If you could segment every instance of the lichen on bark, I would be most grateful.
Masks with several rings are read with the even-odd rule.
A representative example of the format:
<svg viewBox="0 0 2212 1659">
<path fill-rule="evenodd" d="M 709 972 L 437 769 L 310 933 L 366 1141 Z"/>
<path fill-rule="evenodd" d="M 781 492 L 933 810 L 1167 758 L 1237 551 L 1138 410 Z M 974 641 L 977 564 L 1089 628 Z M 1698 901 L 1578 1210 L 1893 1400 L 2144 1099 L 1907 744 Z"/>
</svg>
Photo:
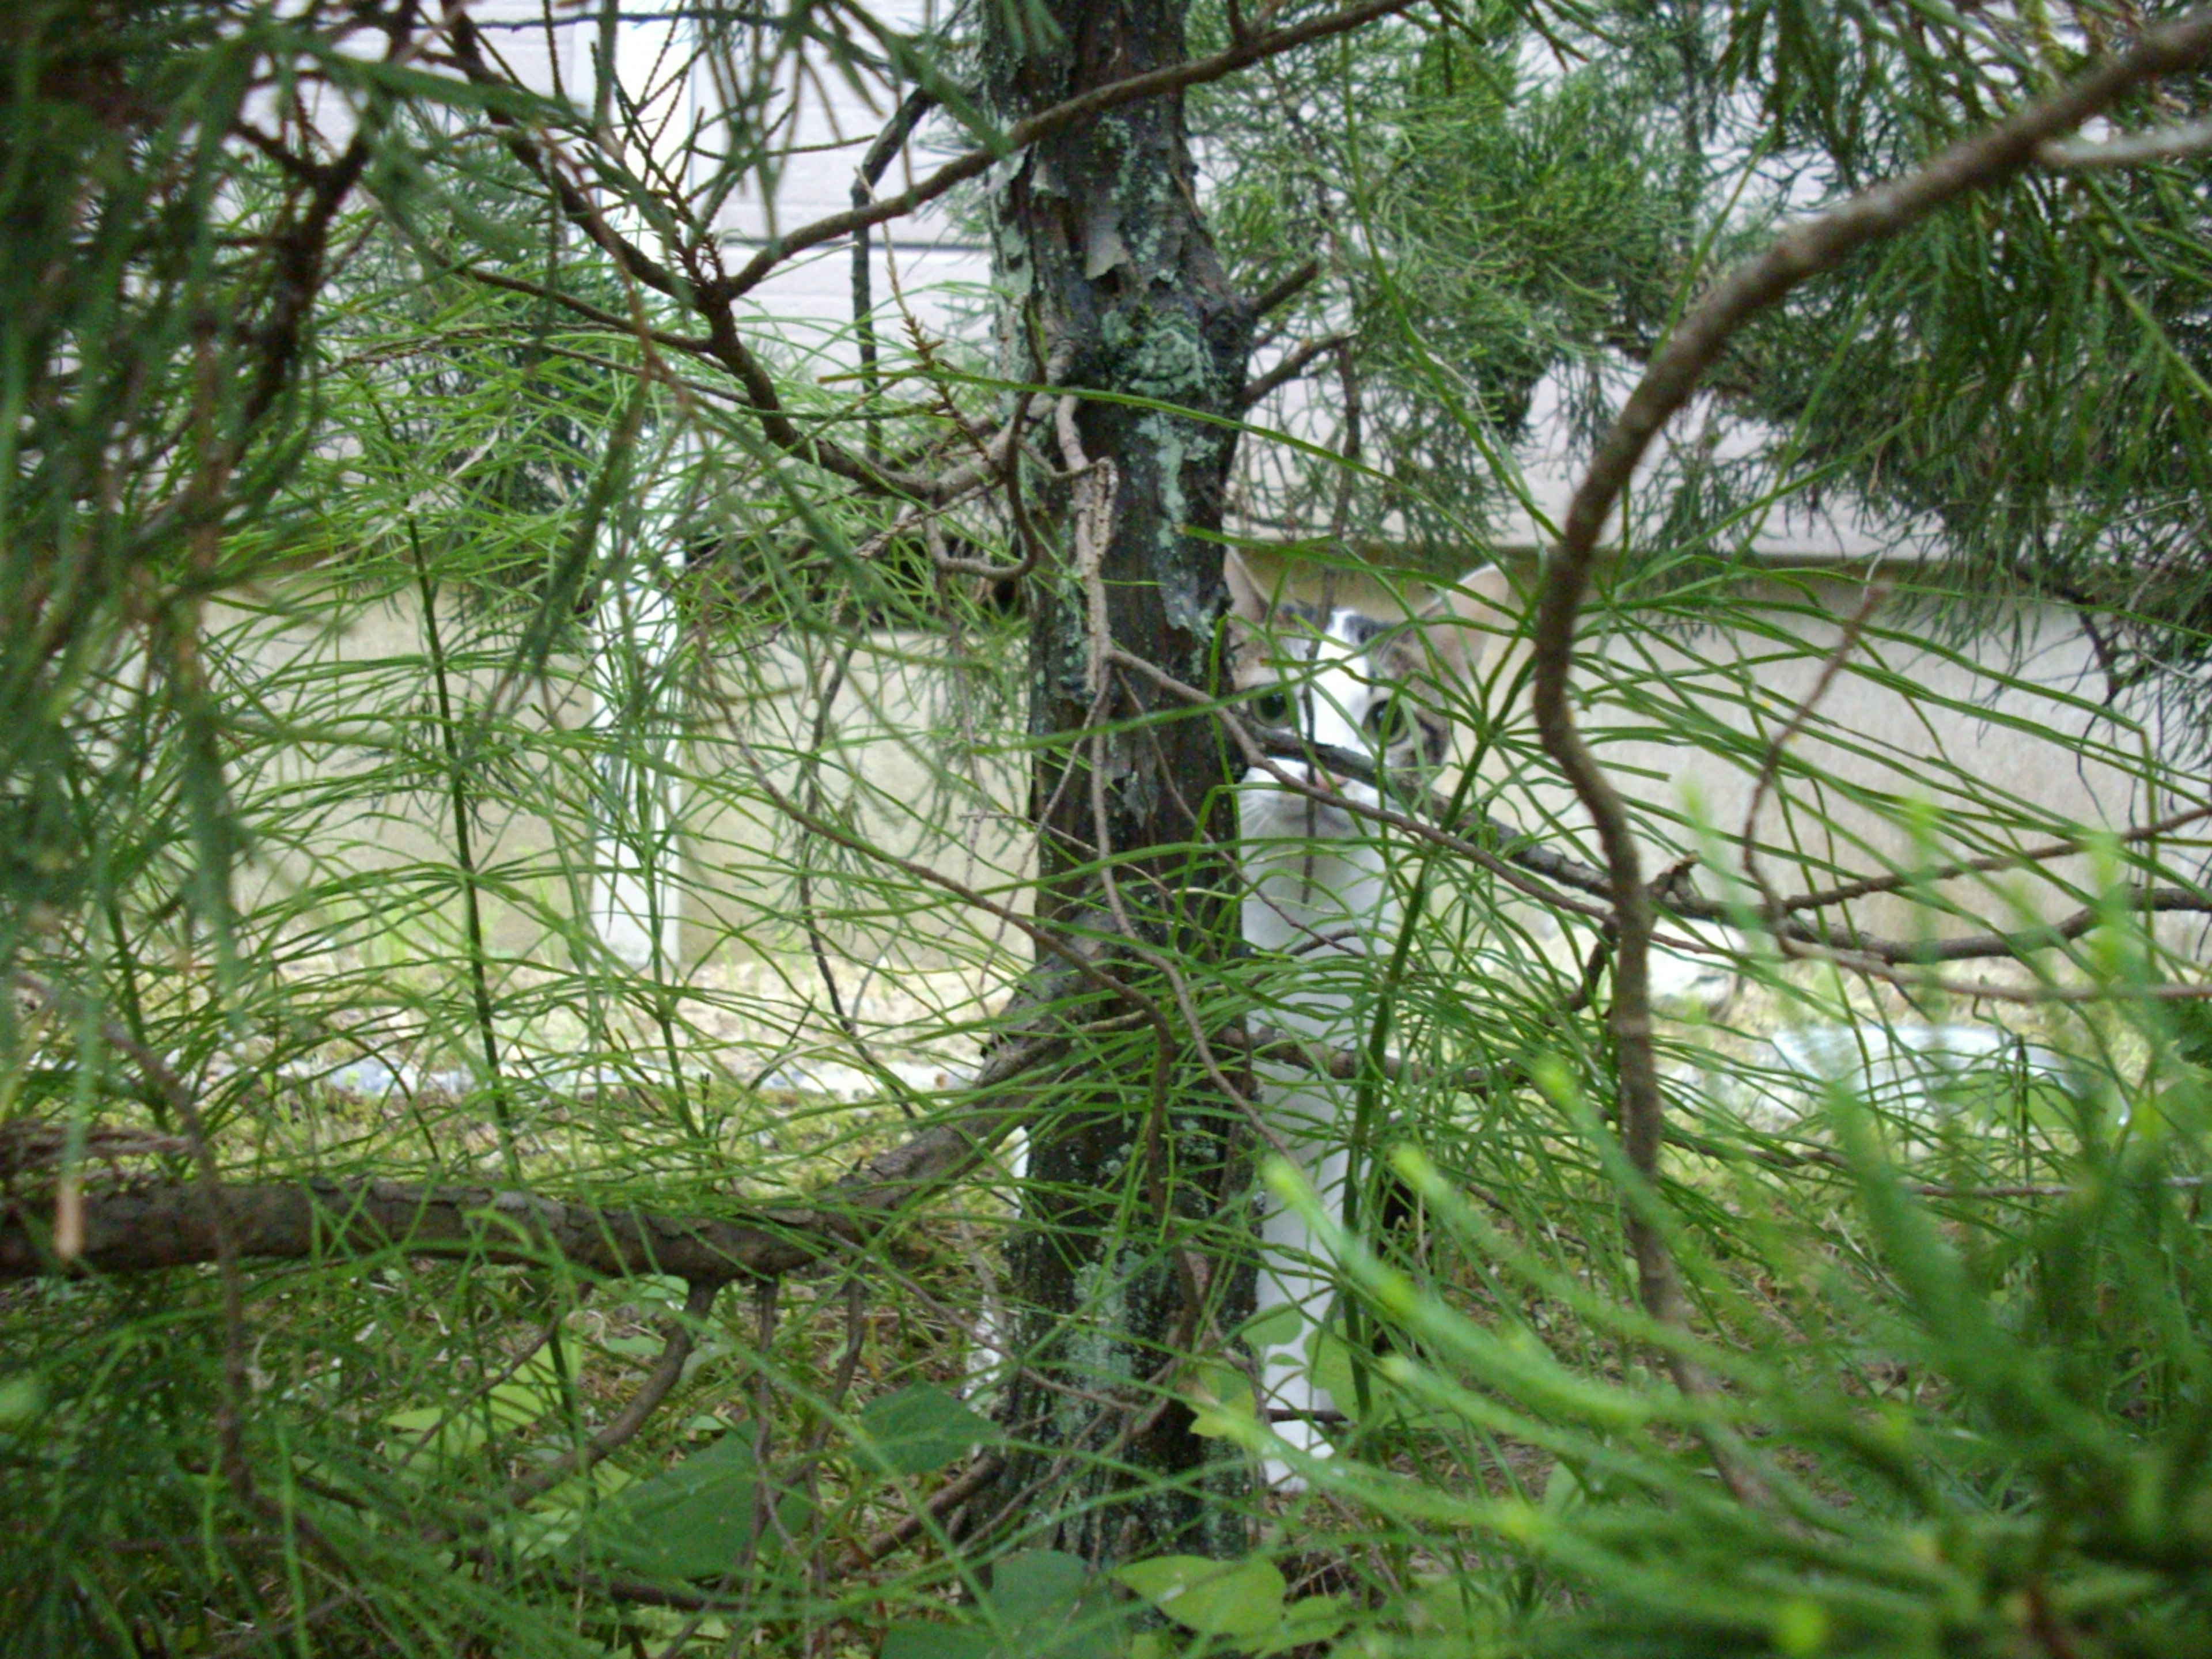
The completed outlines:
<svg viewBox="0 0 2212 1659">
<path fill-rule="evenodd" d="M 1116 1079 L 1071 1091 L 1034 1134 L 1030 1193 L 1009 1254 L 1029 1365 L 1006 1391 L 1009 1425 L 1045 1449 L 1009 1460 L 1000 1497 L 1025 1491 L 1077 1452 L 1021 1518 L 1052 1504 L 1052 1542 L 1100 1564 L 1171 1550 L 1237 1555 L 1247 1547 L 1241 1504 L 1250 1479 L 1240 1455 L 1192 1434 L 1184 1407 L 1152 1410 L 1195 1333 L 1232 1326 L 1249 1293 L 1248 1173 L 1240 1163 L 1239 1112 L 1183 1054 L 1170 1060 L 1169 1158 L 1148 1133 L 1153 1034 L 1123 1042 Z M 1085 459 L 1112 467 L 1111 525 L 1096 564 L 1111 642 L 1194 685 L 1213 679 L 1224 591 L 1218 541 L 1236 415 L 1252 337 L 1250 307 L 1233 290 L 1201 218 L 1179 94 L 1127 104 L 1034 146 L 999 173 L 992 206 L 1006 378 L 1032 384 L 1042 371 L 1077 401 L 1073 422 Z M 1121 968 L 1157 1006 L 1172 1000 L 1143 954 L 1178 961 L 1197 983 L 1237 947 L 1232 857 L 1235 815 L 1218 732 L 1170 707 L 1142 677 L 1113 674 L 1101 733 L 1087 582 L 1074 567 L 1074 529 L 1062 513 L 1055 552 L 1031 584 L 1030 728 L 1037 744 L 1031 805 L 1039 836 L 1039 920 L 1074 933 L 1133 931 L 1141 951 L 1121 953 Z M 1096 86 L 1182 60 L 1186 46 L 1181 0 L 1046 0 L 1041 7 L 986 7 L 986 93 L 1007 123 Z M 1102 891 L 1100 853 L 1115 860 L 1117 892 Z"/>
</svg>

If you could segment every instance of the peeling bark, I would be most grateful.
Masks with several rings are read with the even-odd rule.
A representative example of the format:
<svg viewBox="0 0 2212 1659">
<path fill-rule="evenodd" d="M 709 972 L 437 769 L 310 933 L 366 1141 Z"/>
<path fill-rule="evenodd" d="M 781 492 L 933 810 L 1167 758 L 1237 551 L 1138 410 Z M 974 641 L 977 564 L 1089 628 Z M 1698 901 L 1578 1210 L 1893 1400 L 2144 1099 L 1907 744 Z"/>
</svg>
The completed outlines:
<svg viewBox="0 0 2212 1659">
<path fill-rule="evenodd" d="M 1069 931 L 1126 933 L 1153 965 L 1143 988 L 1156 1008 L 1176 1001 L 1162 963 L 1187 964 L 1194 977 L 1235 950 L 1234 815 L 1224 749 L 1213 722 L 1182 718 L 1127 726 L 1166 706 L 1154 684 L 1110 667 L 1109 644 L 1142 657 L 1188 685 L 1216 684 L 1215 630 L 1224 601 L 1219 545 L 1192 532 L 1219 529 L 1234 433 L 1192 416 L 1080 396 L 1093 391 L 1233 420 L 1250 349 L 1253 312 L 1232 290 L 1197 208 L 1180 93 L 1123 105 L 1050 137 L 1006 164 L 993 203 L 1003 365 L 1009 379 L 1065 387 L 1060 459 L 1077 468 L 1057 544 L 1033 576 L 1030 721 L 1039 744 L 1031 805 L 1040 839 L 1039 920 Z M 1030 1492 L 1060 1510 L 1056 1545 L 1099 1564 L 1174 1549 L 1237 1554 L 1246 1544 L 1237 1504 L 1248 1478 L 1240 1456 L 1190 1434 L 1188 1412 L 1158 1392 L 1209 1320 L 1232 1322 L 1249 1276 L 1203 1271 L 1207 1256 L 1239 1256 L 1250 1223 L 1237 1148 L 1237 1108 L 1174 1059 L 1156 1077 L 1067 1099 L 1034 1131 L 1030 1196 L 1010 1254 L 1031 1370 L 1011 1387 L 1006 1413 L 1024 1437 L 1059 1449 L 1012 1459 L 990 1502 Z M 987 8 L 986 75 L 999 114 L 1010 123 L 1090 88 L 1179 63 L 1186 52 L 1180 0 L 1053 1 L 1043 8 Z M 1039 9 L 1058 23 L 1057 39 L 1039 38 Z"/>
</svg>

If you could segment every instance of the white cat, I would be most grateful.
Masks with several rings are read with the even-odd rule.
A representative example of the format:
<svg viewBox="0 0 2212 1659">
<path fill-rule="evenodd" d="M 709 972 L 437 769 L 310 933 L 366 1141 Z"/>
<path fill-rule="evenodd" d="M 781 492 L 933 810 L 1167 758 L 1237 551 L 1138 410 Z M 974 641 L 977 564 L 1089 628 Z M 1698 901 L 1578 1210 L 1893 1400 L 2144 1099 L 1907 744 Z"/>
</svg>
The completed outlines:
<svg viewBox="0 0 2212 1659">
<path fill-rule="evenodd" d="M 1472 676 L 1511 591 L 1494 566 L 1473 573 L 1419 617 L 1376 618 L 1349 608 L 1321 609 L 1273 599 L 1233 553 L 1227 561 L 1234 696 L 1249 721 L 1298 731 L 1316 745 L 1362 754 L 1395 775 L 1429 775 L 1449 750 L 1449 725 L 1437 710 L 1439 684 Z M 1387 953 L 1395 942 L 1398 919 L 1375 823 L 1311 800 L 1255 766 L 1238 786 L 1245 943 L 1288 970 L 1269 976 L 1277 995 L 1253 1020 L 1344 1048 L 1364 1041 L 1358 958 Z M 1274 1425 L 1281 1437 L 1315 1456 L 1329 1455 L 1327 1425 L 1313 1414 L 1336 1410 L 1332 1396 L 1312 1379 L 1308 1352 L 1328 1313 L 1334 1279 L 1313 1229 L 1296 1212 L 1275 1205 L 1264 1218 L 1256 1310 L 1291 1308 L 1259 1352 L 1265 1407 L 1291 1413 Z M 1353 1086 L 1287 1068 L 1261 1066 L 1263 1110 L 1334 1223 L 1343 1218 Z M 1010 1319 L 994 1306 L 979 1321 L 971 1370 L 983 1374 L 1006 1358 Z M 1370 805 L 1378 803 L 1371 785 L 1321 775 L 1304 761 L 1280 759 L 1282 772 Z M 1029 1139 L 1018 1132 L 1006 1150 L 1006 1170 L 1017 1186 L 1028 1174 Z M 1304 1485 L 1284 1461 L 1270 1458 L 1262 1466 L 1268 1485 L 1292 1492 Z"/>
<path fill-rule="evenodd" d="M 1297 731 L 1316 745 L 1360 753 L 1395 775 L 1427 776 L 1444 760 L 1449 725 L 1439 710 L 1438 685 L 1472 675 L 1509 588 L 1494 566 L 1474 573 L 1418 618 L 1376 618 L 1346 607 L 1323 609 L 1275 599 L 1233 554 L 1228 561 L 1234 684 L 1246 719 Z M 1269 1005 L 1255 1012 L 1253 1023 L 1276 1026 L 1340 1048 L 1367 1041 L 1360 960 L 1393 949 L 1399 921 L 1376 823 L 1300 794 L 1255 765 L 1239 788 L 1243 939 L 1254 951 L 1279 959 Z M 1314 1228 L 1295 1211 L 1275 1204 L 1264 1218 L 1256 1302 L 1259 1314 L 1287 1306 L 1296 1316 L 1267 1321 L 1259 1354 L 1264 1406 L 1285 1414 L 1274 1425 L 1280 1437 L 1316 1457 L 1329 1455 L 1327 1425 L 1313 1414 L 1335 1412 L 1337 1403 L 1313 1377 L 1309 1352 L 1328 1312 L 1334 1278 Z M 1354 1085 L 1285 1068 L 1261 1066 L 1263 1110 L 1334 1223 L 1343 1219 Z M 1371 806 L 1378 793 L 1365 782 L 1337 779 L 1313 763 L 1277 760 L 1284 774 Z M 1285 1461 L 1269 1458 L 1263 1469 L 1270 1486 L 1295 1492 L 1304 1485 Z"/>
</svg>

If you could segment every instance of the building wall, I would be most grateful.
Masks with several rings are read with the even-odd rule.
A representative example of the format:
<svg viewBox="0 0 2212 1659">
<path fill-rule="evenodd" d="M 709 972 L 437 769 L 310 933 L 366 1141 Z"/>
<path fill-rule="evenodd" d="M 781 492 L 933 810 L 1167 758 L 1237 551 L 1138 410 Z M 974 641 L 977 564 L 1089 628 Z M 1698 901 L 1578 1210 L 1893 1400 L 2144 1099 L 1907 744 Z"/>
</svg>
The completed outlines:
<svg viewBox="0 0 2212 1659">
<path fill-rule="evenodd" d="M 2030 607 L 1998 617 L 1985 642 L 1958 653 L 1870 639 L 1861 658 L 1893 678 L 1846 672 L 1790 752 L 1831 775 L 1821 785 L 1785 775 L 1759 814 L 1758 838 L 1793 852 L 1769 854 L 1778 885 L 1791 892 L 1838 872 L 1913 863 L 1917 845 L 1984 847 L 1977 793 L 1993 791 L 2050 826 L 2139 824 L 2170 805 L 2132 776 L 2133 737 L 2094 704 L 2087 644 L 2063 611 Z M 1686 622 L 1670 637 L 1617 634 L 1595 647 L 1623 693 L 1584 714 L 1601 757 L 1646 817 L 1655 871 L 1707 839 L 1735 839 L 1749 805 L 1765 738 L 1811 690 L 1859 590 L 1839 574 L 1796 590 L 1770 584 L 1765 622 L 1795 642 Z M 951 909 L 894 915 L 866 885 L 839 878 L 853 854 L 792 829 L 747 798 L 756 757 L 779 788 L 803 788 L 814 722 L 804 689 L 821 669 L 787 648 L 741 672 L 743 714 L 692 712 L 702 778 L 673 803 L 667 860 L 681 889 L 684 958 L 791 949 L 800 936 L 793 898 L 803 871 L 847 947 L 864 954 L 902 934 L 945 937 Z M 922 860 L 962 884 L 1018 896 L 1026 838 L 1018 820 L 1024 769 L 1018 750 L 988 736 L 1020 726 L 967 703 L 919 641 L 887 641 L 856 657 L 828 726 L 822 800 L 863 839 Z M 599 776 L 585 663 L 560 664 L 561 696 L 518 714 L 568 735 L 474 788 L 494 948 L 520 960 L 588 946 L 574 921 L 605 854 L 592 850 L 592 793 Z M 315 801 L 337 779 L 389 760 L 363 735 L 252 762 L 299 797 L 287 830 L 258 849 L 256 897 L 313 907 L 347 903 L 349 874 L 419 868 L 426 877 L 397 921 L 450 929 L 453 889 L 428 878 L 453 855 L 453 836 L 436 764 L 421 766 L 415 787 Z M 749 186 L 725 204 L 716 230 L 735 259 L 777 232 L 848 205 L 855 164 L 902 90 L 824 72 L 803 85 L 787 159 L 769 196 Z M 404 596 L 356 612 L 343 628 L 240 614 L 240 678 L 277 700 L 337 663 L 363 708 L 426 696 L 419 613 Z M 872 283 L 887 343 L 898 343 L 897 290 L 926 329 L 958 328 L 988 278 L 984 252 L 934 210 L 875 239 Z M 839 243 L 794 263 L 756 293 L 752 337 L 799 373 L 834 377 L 853 363 L 849 248 Z M 528 81 L 574 95 L 589 82 L 595 23 L 545 31 L 536 0 L 483 0 L 473 9 Z M 1759 530 L 1753 555 L 1860 558 L 1892 538 L 1844 520 L 1779 520 Z M 1863 906 L 1852 920 L 1884 932 L 1967 929 L 2006 916 L 2008 898 L 1961 882 L 1948 890 L 1973 915 L 1940 917 L 1893 896 Z M 1525 824 L 1579 823 L 1573 805 L 1528 768 L 1492 760 L 1498 815 Z M 1541 395 L 1523 460 L 1539 506 L 1556 512 L 1572 479 L 1559 423 Z M 2077 858 L 2039 866 L 2048 878 L 2022 901 L 2043 915 L 2073 907 L 2090 877 Z M 669 25 L 625 23 L 617 52 L 626 85 L 646 85 Z M 1711 740 L 1695 746 L 1649 737 L 1658 705 L 1708 724 Z M 897 188 L 934 160 L 927 131 L 895 161 L 884 187 Z M 672 91 L 686 119 L 712 120 L 712 88 L 696 82 Z M 1497 526 L 1501 544 L 1525 549 L 1541 541 L 1540 517 Z M 1528 752 L 1525 704 L 1489 711 Z M 2028 685 L 2004 684 L 2005 640 L 2017 636 Z M 472 701 L 488 694 L 497 670 L 482 665 L 461 678 Z M 894 24 L 922 21 L 921 0 L 882 12 Z"/>
<path fill-rule="evenodd" d="M 824 935 L 842 957 L 933 964 L 1012 944 L 1008 924 L 962 898 L 969 891 L 1021 910 L 1028 864 L 1017 641 L 1001 641 L 997 675 L 952 675 L 942 641 L 883 634 L 856 649 L 815 744 L 828 660 L 793 644 L 713 664 L 715 694 L 688 708 L 661 869 L 680 913 L 683 965 L 805 950 L 798 887 L 806 874 Z M 1862 874 L 2042 841 L 2079 824 L 2120 830 L 2205 797 L 2202 775 L 2175 773 L 2154 793 L 2141 781 L 2138 738 L 2095 703 L 2087 647 L 2063 611 L 2029 606 L 1995 617 L 2002 635 L 1958 649 L 1884 637 L 1926 626 L 1895 608 L 1875 617 L 1865 643 L 1788 752 L 1826 775 L 1780 777 L 1757 819 L 1770 879 L 1785 895 Z M 405 593 L 355 606 L 334 624 L 314 617 L 307 577 L 282 602 L 218 615 L 216 659 L 254 702 L 272 741 L 240 747 L 234 782 L 266 810 L 240 897 L 276 930 L 320 926 L 369 947 L 401 951 L 410 936 L 456 949 L 462 925 L 448 781 L 418 604 Z M 1594 634 L 1578 685 L 1626 687 L 1581 713 L 1600 759 L 1647 823 L 1649 874 L 1701 848 L 1700 889 L 1720 895 L 1740 868 L 1739 836 L 1769 741 L 1814 687 L 1863 589 L 1839 575 L 1810 584 L 1753 583 L 1753 629 L 1690 625 L 1678 634 Z M 580 661 L 556 658 L 544 684 L 519 688 L 501 672 L 510 627 L 443 617 L 489 947 L 508 960 L 556 966 L 591 950 L 586 896 L 605 856 L 594 848 L 594 791 L 605 774 Z M 1954 881 L 1942 890 L 1954 915 L 1890 895 L 1854 907 L 1850 920 L 1882 934 L 1954 933 L 2069 913 L 2095 890 L 2094 862 L 2079 856 L 2037 863 L 2034 876 Z M 1537 756 L 1525 697 L 1504 698 L 1519 659 L 1509 655 L 1486 716 L 1501 736 L 1481 775 L 1497 818 L 1571 841 L 1581 817 Z M 939 884 L 886 870 L 838 840 L 799 828 L 763 798 L 763 781 L 860 843 L 927 867 Z M 504 682 L 511 740 L 471 738 L 471 721 Z M 1993 800 L 2038 826 L 2024 831 L 1988 823 Z M 1386 601 L 1340 577 L 1340 599 L 1381 610 Z M 2171 943 L 2194 944 L 2198 924 L 2176 917 L 2161 928 Z M 1652 735 L 1662 717 L 1703 740 Z M 2014 628 L 2026 666 L 2012 675 Z"/>
<path fill-rule="evenodd" d="M 1854 649 L 1791 741 L 1755 818 L 1759 869 L 1784 898 L 1853 880 L 2044 844 L 2083 829 L 2125 832 L 2209 798 L 2203 766 L 2162 751 L 2155 731 L 2125 707 L 2106 707 L 2093 648 L 2063 607 L 2015 602 L 1986 607 L 1965 630 L 1959 611 L 1897 596 L 1870 614 Z M 1740 845 L 1770 746 L 1813 693 L 1868 591 L 1863 575 L 1834 566 L 1784 576 L 1754 574 L 1704 605 L 1673 599 L 1624 627 L 1595 609 L 1586 617 L 1574 681 L 1583 733 L 1642 826 L 1647 879 L 1694 854 L 1699 891 L 1756 903 Z M 2075 855 L 1863 900 L 1833 915 L 1884 937 L 1954 936 L 2069 915 L 2093 899 L 2103 878 L 2092 856 Z M 1478 719 L 1495 730 L 1478 787 L 1498 820 L 1596 858 L 1586 817 L 1540 754 L 1525 691 L 1526 647 L 1490 651 Z M 2197 872 L 2212 840 L 2198 824 L 2162 843 L 2176 869 Z M 1380 586 L 1338 572 L 1337 601 L 1389 613 L 1395 602 Z M 2171 915 L 2160 922 L 2160 938 L 2177 949 L 2200 949 L 2202 919 Z M 1311 574 L 1292 579 L 1291 591 L 1316 599 L 1320 580 Z M 1517 562 L 1522 592 L 1533 593 L 1534 565 Z"/>
</svg>

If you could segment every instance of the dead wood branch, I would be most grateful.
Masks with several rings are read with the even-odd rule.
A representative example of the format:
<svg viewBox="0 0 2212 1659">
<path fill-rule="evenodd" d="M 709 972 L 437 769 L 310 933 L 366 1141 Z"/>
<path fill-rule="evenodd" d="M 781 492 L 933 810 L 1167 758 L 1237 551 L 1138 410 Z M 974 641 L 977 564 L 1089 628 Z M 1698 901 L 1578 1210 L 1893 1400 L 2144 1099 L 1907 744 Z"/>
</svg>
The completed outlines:
<svg viewBox="0 0 2212 1659">
<path fill-rule="evenodd" d="M 589 1273 L 615 1277 L 660 1273 L 698 1285 L 772 1278 L 866 1245 L 915 1203 L 961 1176 L 1036 1109 L 1067 1047 L 1066 1036 L 1036 1028 L 1006 1041 L 991 1057 L 975 1083 L 978 1098 L 965 1110 L 866 1162 L 802 1206 L 741 1212 L 730 1217 L 672 1216 L 631 1208 L 606 1208 L 514 1190 L 313 1179 L 240 1184 L 161 1184 L 82 1196 L 82 1252 L 69 1264 L 51 1251 L 52 1200 L 12 1201 L 0 1218 L 0 1280 L 82 1269 L 124 1274 L 233 1259 L 335 1260 L 386 1251 L 532 1264 L 556 1259 Z M 1052 994 L 1039 993 L 1032 1023 L 1041 1029 L 1051 1022 Z"/>
</svg>

